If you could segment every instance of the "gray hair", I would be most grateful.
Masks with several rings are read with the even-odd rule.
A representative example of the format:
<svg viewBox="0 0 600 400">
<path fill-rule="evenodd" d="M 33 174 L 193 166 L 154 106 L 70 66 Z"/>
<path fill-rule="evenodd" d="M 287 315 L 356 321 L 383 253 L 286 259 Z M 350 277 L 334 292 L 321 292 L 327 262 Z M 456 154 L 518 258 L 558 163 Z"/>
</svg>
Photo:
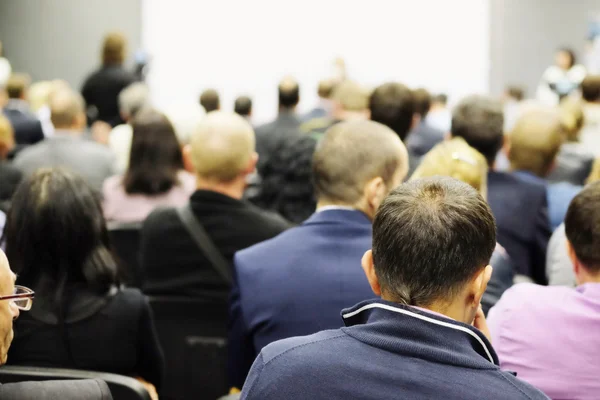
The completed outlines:
<svg viewBox="0 0 600 400">
<path fill-rule="evenodd" d="M 135 116 L 139 111 L 150 107 L 150 94 L 148 86 L 146 84 L 139 82 L 135 82 L 121 91 L 118 98 L 120 112 L 129 119 Z"/>
</svg>

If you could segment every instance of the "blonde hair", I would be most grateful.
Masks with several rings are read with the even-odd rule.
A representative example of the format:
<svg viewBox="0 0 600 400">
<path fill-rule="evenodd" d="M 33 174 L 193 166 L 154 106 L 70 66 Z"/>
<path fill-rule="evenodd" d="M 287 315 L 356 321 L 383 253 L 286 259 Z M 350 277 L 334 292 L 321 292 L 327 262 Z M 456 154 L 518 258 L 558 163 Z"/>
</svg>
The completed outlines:
<svg viewBox="0 0 600 400">
<path fill-rule="evenodd" d="M 121 65 L 125 58 L 126 41 L 125 37 L 122 33 L 118 32 L 110 32 L 104 37 L 102 51 L 102 62 L 104 66 L 113 65 Z"/>
<path fill-rule="evenodd" d="M 206 179 L 224 183 L 231 182 L 242 174 L 247 169 L 255 151 L 255 138 L 253 130 L 249 123 L 242 117 L 234 113 L 216 111 L 210 113 L 202 120 L 191 138 L 191 158 L 197 175 Z"/>
<path fill-rule="evenodd" d="M 369 104 L 369 98 L 370 94 L 368 90 L 357 83 L 353 81 L 346 80 L 342 82 L 335 87 L 331 96 L 332 100 L 340 104 L 341 108 L 347 111 L 362 111 L 367 109 Z"/>
<path fill-rule="evenodd" d="M 456 137 L 448 141 L 441 142 L 425 155 L 420 165 L 411 177 L 411 180 L 427 177 L 436 176 L 448 176 L 468 184 L 474 188 L 485 198 L 487 195 L 487 182 L 488 164 L 486 158 L 476 150 L 468 145 L 466 141 L 460 137 Z"/>
<path fill-rule="evenodd" d="M 510 146 L 509 159 L 512 169 L 526 171 L 542 177 L 547 175 L 559 151 L 564 139 L 559 113 L 552 109 L 540 108 L 530 111 L 521 116 L 517 121 L 510 136 Z"/>
<path fill-rule="evenodd" d="M 560 121 L 561 126 L 566 136 L 566 140 L 572 142 L 577 142 L 579 139 L 579 134 L 585 122 L 584 112 L 582 104 L 578 99 L 568 98 L 561 102 L 559 109 Z"/>
<path fill-rule="evenodd" d="M 12 126 L 10 122 L 5 116 L 0 113 L 0 143 L 4 144 L 11 143 L 14 141 L 14 132 Z"/>
<path fill-rule="evenodd" d="M 593 182 L 600 181 L 600 158 L 596 158 L 593 164 L 591 172 L 586 181 L 586 184 L 595 183 Z"/>
<path fill-rule="evenodd" d="M 41 108 L 48 103 L 49 97 L 52 91 L 52 87 L 53 85 L 51 81 L 39 81 L 32 84 L 29 89 L 28 94 L 28 101 L 30 105 L 31 110 L 34 112 L 38 111 Z"/>
</svg>

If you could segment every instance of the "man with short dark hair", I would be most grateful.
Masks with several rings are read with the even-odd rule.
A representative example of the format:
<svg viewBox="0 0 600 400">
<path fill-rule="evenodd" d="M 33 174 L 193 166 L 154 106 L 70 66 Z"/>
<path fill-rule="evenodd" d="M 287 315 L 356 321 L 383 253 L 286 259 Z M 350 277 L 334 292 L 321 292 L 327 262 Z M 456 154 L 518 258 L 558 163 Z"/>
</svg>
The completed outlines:
<svg viewBox="0 0 600 400">
<path fill-rule="evenodd" d="M 24 74 L 12 74 L 8 80 L 6 86 L 6 90 L 8 97 L 8 101 L 3 110 L 4 115 L 8 118 L 13 127 L 15 139 L 17 145 L 29 145 L 34 144 L 44 139 L 44 135 L 41 122 L 30 110 L 28 103 L 26 102 L 27 96 L 27 89 L 30 83 L 30 77 Z"/>
<path fill-rule="evenodd" d="M 485 200 L 469 185 L 450 178 L 437 177 L 413 181 L 396 188 L 382 203 L 376 215 L 373 227 L 373 247 L 362 257 L 362 267 L 372 290 L 382 300 L 365 301 L 341 312 L 345 328 L 279 341 L 264 348 L 255 361 L 243 389 L 241 399 L 390 399 L 394 398 L 419 399 L 443 398 L 448 400 L 491 399 L 547 399 L 543 394 L 498 367 L 498 359 L 488 339 L 486 322 L 480 307 L 480 301 L 492 273 L 489 261 L 496 244 L 494 218 Z"/>
<path fill-rule="evenodd" d="M 217 91 L 213 89 L 208 89 L 203 91 L 200 97 L 199 101 L 201 105 L 205 110 L 206 113 L 219 110 L 220 108 L 220 100 L 219 95 Z"/>
<path fill-rule="evenodd" d="M 457 105 L 453 112 L 451 134 L 455 137 L 461 137 L 472 147 L 479 151 L 487 159 L 490 169 L 488 176 L 488 201 L 495 216 L 498 227 L 498 242 L 505 248 L 515 264 L 517 273 L 541 284 L 546 283 L 545 256 L 547 246 L 551 233 L 549 223 L 545 184 L 526 181 L 515 175 L 494 170 L 496 156 L 504 142 L 504 124 L 503 109 L 500 102 L 485 96 L 474 95 L 466 98 Z"/>
<path fill-rule="evenodd" d="M 588 149 L 596 157 L 600 157 L 600 75 L 588 75 L 581 84 L 582 95 L 584 102 L 584 126 L 580 133 L 580 142 L 584 148 Z"/>
<path fill-rule="evenodd" d="M 494 346 L 500 358 L 502 367 L 517 372 L 519 377 L 541 389 L 553 399 L 597 399 L 600 392 L 600 381 L 597 373 L 600 369 L 600 265 L 600 183 L 595 183 L 583 189 L 571 202 L 565 220 L 566 244 L 570 260 L 577 284 L 576 288 L 556 286 L 546 287 L 530 284 L 520 284 L 506 291 L 500 301 L 490 311 L 489 320 Z"/>
<path fill-rule="evenodd" d="M 407 146 L 412 155 L 418 158 L 422 157 L 428 152 L 437 144 L 443 141 L 447 132 L 441 130 L 430 125 L 427 119 L 432 103 L 432 98 L 429 92 L 425 88 L 420 88 L 413 91 L 413 95 L 415 102 L 415 115 L 419 118 L 412 130 L 408 136 L 407 142 Z"/>
<path fill-rule="evenodd" d="M 327 79 L 319 81 L 317 93 L 319 98 L 317 106 L 310 111 L 301 118 L 305 122 L 318 118 L 323 118 L 330 117 L 332 112 L 333 105 L 331 99 L 331 97 L 335 88 L 335 83 L 333 79 Z"/>
<path fill-rule="evenodd" d="M 262 125 L 256 128 L 256 148 L 259 155 L 259 162 L 258 169 L 261 173 L 263 166 L 268 164 L 270 155 L 277 147 L 280 140 L 285 140 L 288 136 L 297 134 L 301 121 L 296 112 L 296 107 L 299 102 L 299 84 L 293 77 L 285 77 L 280 82 L 278 86 L 278 114 L 275 120 L 267 124 Z"/>
<path fill-rule="evenodd" d="M 236 98 L 234 104 L 234 112 L 243 117 L 247 119 L 251 118 L 252 112 L 252 99 L 247 96 L 241 96 Z"/>
<path fill-rule="evenodd" d="M 359 259 L 371 245 L 373 217 L 384 197 L 405 178 L 408 166 L 406 149 L 396 134 L 384 125 L 369 121 L 353 121 L 336 124 L 325 133 L 314 154 L 312 170 L 318 210 L 304 223 L 275 238 L 237 253 L 234 262 L 236 278 L 231 297 L 229 348 L 230 361 L 229 365 L 231 385 L 240 388 L 253 361 L 262 348 L 273 341 L 289 337 L 314 333 L 320 330 L 340 327 L 339 311 L 342 307 L 372 297 L 368 283 L 360 270 Z"/>
</svg>

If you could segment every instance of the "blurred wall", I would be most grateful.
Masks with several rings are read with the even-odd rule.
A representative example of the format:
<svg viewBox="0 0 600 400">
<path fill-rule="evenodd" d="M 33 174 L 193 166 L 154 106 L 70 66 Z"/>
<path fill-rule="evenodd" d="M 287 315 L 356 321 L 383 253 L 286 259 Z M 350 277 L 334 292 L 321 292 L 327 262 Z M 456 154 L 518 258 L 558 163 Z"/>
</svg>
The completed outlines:
<svg viewBox="0 0 600 400">
<path fill-rule="evenodd" d="M 600 0 L 491 0 L 490 7 L 491 56 L 490 83 L 492 94 L 501 94 L 506 84 L 522 84 L 526 86 L 528 96 L 535 96 L 535 91 L 540 78 L 545 69 L 553 63 L 555 50 L 562 46 L 573 47 L 576 51 L 580 62 L 584 62 L 585 39 L 591 17 L 600 11 Z"/>
<path fill-rule="evenodd" d="M 11 62 L 14 71 L 29 73 L 35 81 L 60 77 L 65 79 L 76 88 L 80 88 L 85 77 L 99 64 L 101 39 L 108 30 L 121 30 L 129 39 L 130 58 L 134 51 L 139 47 L 141 38 L 141 0 L 0 0 L 0 39 L 3 43 L 6 56 Z"/>
</svg>

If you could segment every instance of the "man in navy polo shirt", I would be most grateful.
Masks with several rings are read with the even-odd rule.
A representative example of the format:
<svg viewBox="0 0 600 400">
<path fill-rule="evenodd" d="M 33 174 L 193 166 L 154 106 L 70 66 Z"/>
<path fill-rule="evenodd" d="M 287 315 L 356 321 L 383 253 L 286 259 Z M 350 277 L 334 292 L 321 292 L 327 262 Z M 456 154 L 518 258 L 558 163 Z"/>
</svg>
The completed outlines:
<svg viewBox="0 0 600 400">
<path fill-rule="evenodd" d="M 499 368 L 496 354 L 490 343 L 486 322 L 480 307 L 480 301 L 492 273 L 489 261 L 496 244 L 496 228 L 494 218 L 486 201 L 468 185 L 452 179 L 436 177 L 406 183 L 392 192 L 379 208 L 373 226 L 373 248 L 363 256 L 362 266 L 372 289 L 382 300 L 367 301 L 341 312 L 346 328 L 321 332 L 310 336 L 291 338 L 273 343 L 263 349 L 254 363 L 242 391 L 242 399 L 438 399 L 452 400 L 485 399 L 548 399 L 543 393 Z"/>
</svg>

